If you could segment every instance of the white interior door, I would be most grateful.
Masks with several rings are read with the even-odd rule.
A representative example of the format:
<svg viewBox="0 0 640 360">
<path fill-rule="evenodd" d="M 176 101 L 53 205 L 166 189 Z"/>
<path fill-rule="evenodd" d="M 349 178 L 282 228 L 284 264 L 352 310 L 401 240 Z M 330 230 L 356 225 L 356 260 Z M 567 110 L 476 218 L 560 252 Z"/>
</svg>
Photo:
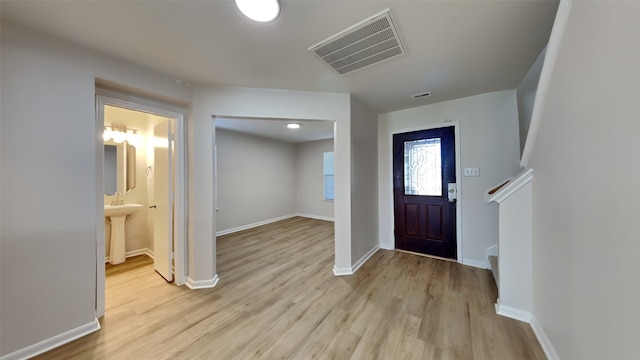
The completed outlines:
<svg viewBox="0 0 640 360">
<path fill-rule="evenodd" d="M 172 160 L 173 148 L 172 124 L 170 119 L 154 127 L 154 192 L 155 204 L 151 206 L 153 211 L 154 229 L 154 267 L 157 272 L 168 281 L 173 281 L 172 260 L 173 254 L 173 164 Z"/>
</svg>

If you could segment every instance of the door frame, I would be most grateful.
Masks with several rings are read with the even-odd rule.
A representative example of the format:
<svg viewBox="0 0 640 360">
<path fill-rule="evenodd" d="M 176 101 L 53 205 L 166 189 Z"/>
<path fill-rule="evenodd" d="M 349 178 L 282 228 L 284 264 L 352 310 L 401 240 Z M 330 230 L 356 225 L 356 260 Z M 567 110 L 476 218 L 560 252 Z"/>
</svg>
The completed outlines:
<svg viewBox="0 0 640 360">
<path fill-rule="evenodd" d="M 455 161 L 456 185 L 458 197 L 456 203 L 456 235 L 457 261 L 462 264 L 463 254 L 462 217 L 463 192 L 461 184 L 462 176 L 461 178 L 460 141 L 460 122 L 456 120 L 452 120 L 439 123 L 431 124 L 427 124 L 415 127 L 396 129 L 392 130 L 389 134 L 389 141 L 388 154 L 390 154 L 390 160 L 388 166 L 388 174 L 391 174 L 391 179 L 393 179 L 393 135 L 398 134 L 448 127 L 454 126 L 455 152 Z M 395 211 L 392 205 L 391 211 L 392 215 L 389 219 L 389 228 L 392 229 L 393 239 L 390 250 L 395 250 Z M 393 180 L 388 193 L 391 205 L 393 203 Z"/>
<path fill-rule="evenodd" d="M 96 147 L 96 259 L 96 317 L 102 317 L 105 313 L 105 268 L 104 264 L 105 254 L 104 207 L 104 184 L 102 163 L 104 154 L 102 134 L 104 126 L 104 106 L 109 105 L 175 119 L 175 168 L 176 173 L 174 187 L 174 227 L 173 231 L 174 239 L 174 284 L 183 285 L 186 281 L 186 270 L 187 260 L 186 245 L 187 213 L 187 199 L 186 195 L 187 173 L 186 135 L 185 126 L 187 110 L 176 106 L 136 97 L 105 89 L 96 88 L 96 131 L 95 135 Z"/>
</svg>

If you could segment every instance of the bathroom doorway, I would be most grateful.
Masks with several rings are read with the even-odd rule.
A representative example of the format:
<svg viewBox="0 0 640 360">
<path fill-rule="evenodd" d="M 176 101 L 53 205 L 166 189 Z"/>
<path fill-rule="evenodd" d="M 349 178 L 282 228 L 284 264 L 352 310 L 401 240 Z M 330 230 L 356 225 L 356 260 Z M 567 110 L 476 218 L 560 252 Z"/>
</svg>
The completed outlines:
<svg viewBox="0 0 640 360">
<path fill-rule="evenodd" d="M 103 316 L 105 305 L 105 260 L 115 265 L 125 262 L 126 258 L 144 254 L 152 258 L 158 278 L 180 285 L 184 284 L 186 277 L 186 206 L 185 137 L 184 128 L 185 110 L 169 105 L 96 88 L 96 113 L 97 201 L 98 205 L 97 214 L 96 243 L 97 267 L 96 312 L 98 317 Z"/>
</svg>

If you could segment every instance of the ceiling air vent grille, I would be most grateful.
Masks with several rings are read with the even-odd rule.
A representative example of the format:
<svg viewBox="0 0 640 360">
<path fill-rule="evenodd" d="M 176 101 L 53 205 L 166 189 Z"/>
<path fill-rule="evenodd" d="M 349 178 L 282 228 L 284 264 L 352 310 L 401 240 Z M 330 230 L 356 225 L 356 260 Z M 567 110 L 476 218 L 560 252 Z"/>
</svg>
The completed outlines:
<svg viewBox="0 0 640 360">
<path fill-rule="evenodd" d="M 381 13 L 351 27 L 308 49 L 311 52 L 340 75 L 344 75 L 353 71 L 360 69 L 405 53 L 402 43 L 399 38 L 388 9 Z"/>
</svg>

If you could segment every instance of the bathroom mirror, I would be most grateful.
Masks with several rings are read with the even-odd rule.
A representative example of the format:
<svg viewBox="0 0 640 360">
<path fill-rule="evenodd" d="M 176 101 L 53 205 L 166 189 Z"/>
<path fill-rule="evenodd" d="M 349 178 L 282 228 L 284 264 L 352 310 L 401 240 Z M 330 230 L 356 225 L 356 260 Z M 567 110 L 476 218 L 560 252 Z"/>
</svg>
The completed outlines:
<svg viewBox="0 0 640 360">
<path fill-rule="evenodd" d="M 136 182 L 136 148 L 126 141 L 120 143 L 116 143 L 112 141 L 105 141 L 104 146 L 104 191 L 105 195 L 115 195 L 116 192 L 123 194 L 135 188 Z"/>
</svg>

